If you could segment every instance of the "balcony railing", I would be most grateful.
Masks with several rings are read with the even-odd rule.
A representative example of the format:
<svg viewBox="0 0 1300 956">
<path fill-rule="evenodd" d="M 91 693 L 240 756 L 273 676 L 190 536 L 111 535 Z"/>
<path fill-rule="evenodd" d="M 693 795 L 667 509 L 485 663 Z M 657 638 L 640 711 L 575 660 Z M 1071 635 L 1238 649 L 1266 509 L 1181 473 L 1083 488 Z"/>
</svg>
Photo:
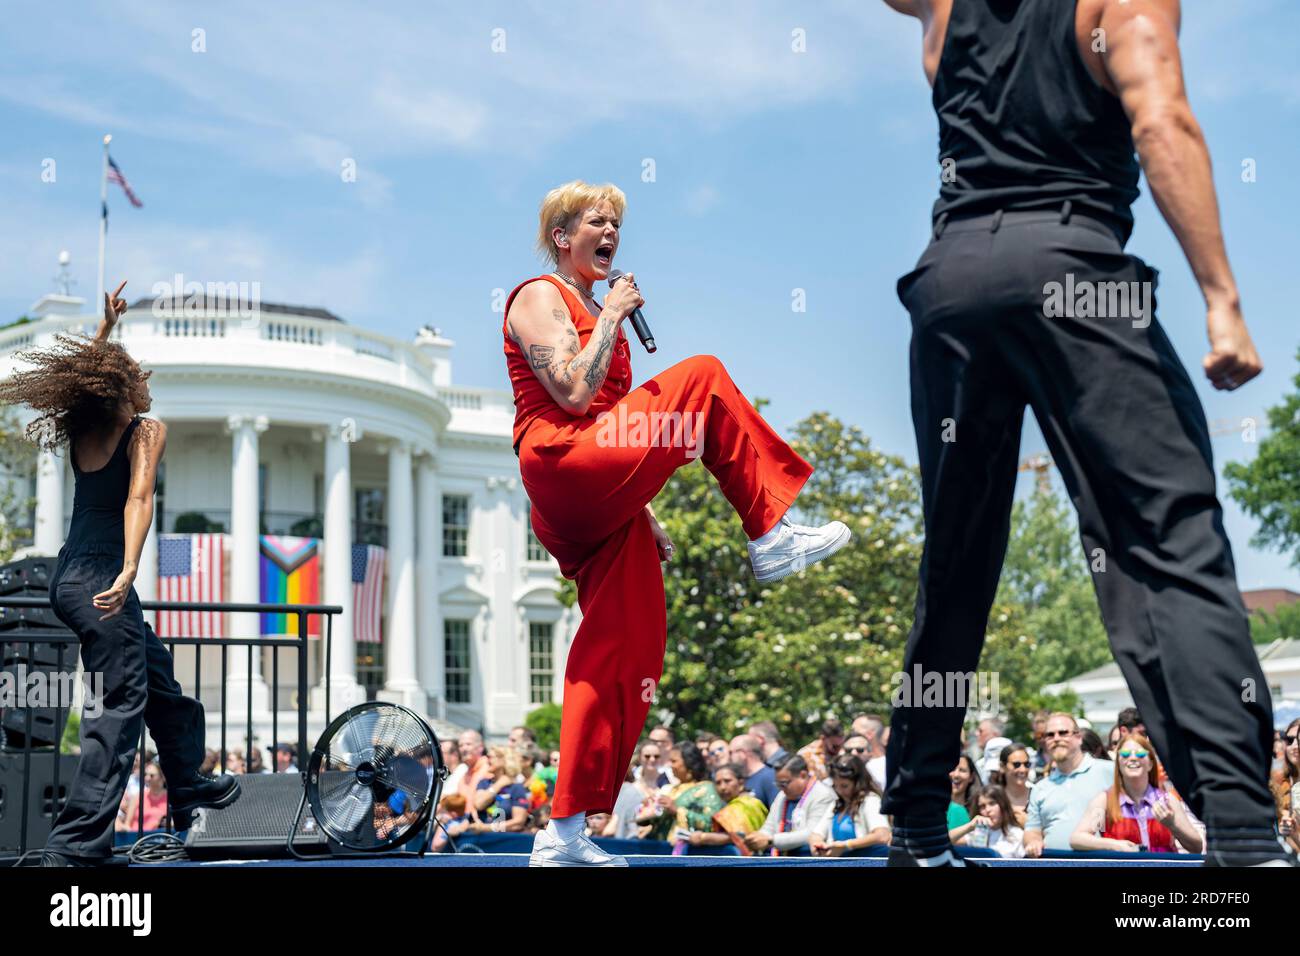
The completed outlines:
<svg viewBox="0 0 1300 956">
<path fill-rule="evenodd" d="M 342 607 L 332 605 L 217 603 L 170 601 L 141 601 L 141 610 L 224 612 L 234 614 L 288 614 L 294 619 L 296 636 L 247 638 L 169 637 L 161 640 L 174 658 L 176 646 L 194 646 L 192 697 L 201 697 L 204 651 L 217 648 L 220 659 L 220 773 L 225 769 L 229 729 L 227 688 L 230 662 L 226 647 L 246 647 L 245 737 L 251 748 L 253 739 L 253 647 L 296 650 L 296 738 L 300 773 L 311 753 L 307 733 L 308 689 L 308 618 L 314 614 L 325 617 L 325 726 L 330 723 L 330 672 L 333 616 L 342 612 Z M 69 709 L 62 700 L 57 707 L 43 709 L 53 713 L 41 719 L 53 721 L 47 730 L 39 730 L 34 708 L 25 707 L 22 751 L 24 781 L 31 779 L 34 739 L 51 739 L 54 743 L 50 815 L 51 826 L 67 798 L 60 795 L 59 743 L 63 737 Z M 64 662 L 77 660 L 78 636 L 69 630 L 50 628 L 24 628 L 4 631 L 0 636 L 6 645 L 26 646 L 24 661 L 37 661 L 38 647 L 59 675 L 67 672 Z M 272 756 L 281 740 L 279 723 L 280 705 L 279 654 L 271 654 L 270 706 Z M 0 595 L 0 608 L 50 609 L 48 597 Z M 26 854 L 32 786 L 23 786 L 21 799 L 19 858 Z M 144 800 L 140 800 L 136 832 L 144 834 Z M 142 730 L 138 753 L 144 754 L 147 738 Z M 176 679 L 185 689 L 184 675 L 176 673 Z M 49 661 L 50 652 L 44 648 L 53 648 L 54 661 Z M 270 769 L 278 773 L 273 756 Z"/>
</svg>

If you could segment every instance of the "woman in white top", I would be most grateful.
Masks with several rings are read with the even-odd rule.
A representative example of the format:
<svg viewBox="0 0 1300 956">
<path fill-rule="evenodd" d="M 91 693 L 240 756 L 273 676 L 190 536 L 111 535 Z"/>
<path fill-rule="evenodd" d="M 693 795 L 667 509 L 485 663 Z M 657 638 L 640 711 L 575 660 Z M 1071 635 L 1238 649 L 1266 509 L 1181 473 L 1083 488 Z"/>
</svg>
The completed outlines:
<svg viewBox="0 0 1300 956">
<path fill-rule="evenodd" d="M 1032 784 L 1029 779 L 1032 771 L 1032 758 L 1026 746 L 1019 743 L 1011 743 L 1000 752 L 998 768 L 990 774 L 990 783 L 997 784 L 1003 787 L 1014 812 L 1014 818 L 1011 822 L 1022 828 L 1027 818 L 1027 810 Z"/>
<path fill-rule="evenodd" d="M 1006 789 L 998 784 L 991 784 L 980 792 L 978 799 L 978 814 L 974 819 L 950 832 L 954 843 L 963 846 L 985 846 L 1004 858 L 1021 859 L 1025 854 L 1023 843 L 1024 830 L 1016 822 L 1015 812 Z"/>
<path fill-rule="evenodd" d="M 828 779 L 836 793 L 836 802 L 828 807 L 821 820 L 813 823 L 809 846 L 814 856 L 837 857 L 849 852 L 877 845 L 889 845 L 891 834 L 888 818 L 881 813 L 881 793 L 862 760 L 854 755 L 840 754 L 828 765 Z"/>
</svg>

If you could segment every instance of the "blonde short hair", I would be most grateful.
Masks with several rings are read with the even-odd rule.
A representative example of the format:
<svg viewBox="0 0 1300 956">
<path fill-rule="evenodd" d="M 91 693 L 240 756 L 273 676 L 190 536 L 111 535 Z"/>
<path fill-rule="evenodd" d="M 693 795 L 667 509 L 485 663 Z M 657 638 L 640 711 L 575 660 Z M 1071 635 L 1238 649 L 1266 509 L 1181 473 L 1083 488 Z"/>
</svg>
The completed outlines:
<svg viewBox="0 0 1300 956">
<path fill-rule="evenodd" d="M 539 212 L 538 251 L 558 265 L 559 251 L 552 237 L 552 231 L 556 228 L 567 228 L 573 217 L 603 201 L 607 201 L 614 207 L 617 217 L 622 220 L 626 207 L 626 197 L 620 189 L 612 184 L 593 185 L 580 180 L 575 180 L 550 190 L 542 201 Z"/>
<path fill-rule="evenodd" d="M 517 751 L 513 748 L 502 746 L 494 746 L 489 749 L 489 755 L 498 757 L 503 762 L 503 769 L 508 776 L 514 778 L 523 772 L 523 762 Z"/>
</svg>

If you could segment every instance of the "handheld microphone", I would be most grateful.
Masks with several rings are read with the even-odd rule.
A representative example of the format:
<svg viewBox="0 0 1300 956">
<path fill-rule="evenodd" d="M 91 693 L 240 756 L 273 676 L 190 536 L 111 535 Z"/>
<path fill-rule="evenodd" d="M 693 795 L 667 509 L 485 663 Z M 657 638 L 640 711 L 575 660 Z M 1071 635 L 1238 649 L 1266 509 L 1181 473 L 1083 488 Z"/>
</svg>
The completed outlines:
<svg viewBox="0 0 1300 956">
<path fill-rule="evenodd" d="M 648 353 L 654 353 L 657 349 L 654 339 L 649 329 L 648 324 L 640 309 L 636 307 L 630 316 L 634 329 L 641 343 Z M 625 277 L 625 272 L 614 267 L 608 274 L 608 284 L 612 288 L 617 281 Z"/>
</svg>

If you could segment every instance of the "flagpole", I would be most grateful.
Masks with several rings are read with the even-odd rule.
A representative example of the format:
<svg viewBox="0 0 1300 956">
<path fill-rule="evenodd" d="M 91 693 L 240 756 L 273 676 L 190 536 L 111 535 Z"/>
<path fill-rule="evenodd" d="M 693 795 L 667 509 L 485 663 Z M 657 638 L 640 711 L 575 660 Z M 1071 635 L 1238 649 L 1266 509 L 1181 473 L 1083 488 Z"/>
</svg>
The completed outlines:
<svg viewBox="0 0 1300 956">
<path fill-rule="evenodd" d="M 103 138 L 103 151 L 101 185 L 101 217 L 99 233 L 98 278 L 94 300 L 91 304 L 92 315 L 101 313 L 103 297 L 106 290 L 105 285 L 105 260 L 107 217 L 107 179 L 109 148 L 112 134 L 106 134 Z"/>
</svg>

